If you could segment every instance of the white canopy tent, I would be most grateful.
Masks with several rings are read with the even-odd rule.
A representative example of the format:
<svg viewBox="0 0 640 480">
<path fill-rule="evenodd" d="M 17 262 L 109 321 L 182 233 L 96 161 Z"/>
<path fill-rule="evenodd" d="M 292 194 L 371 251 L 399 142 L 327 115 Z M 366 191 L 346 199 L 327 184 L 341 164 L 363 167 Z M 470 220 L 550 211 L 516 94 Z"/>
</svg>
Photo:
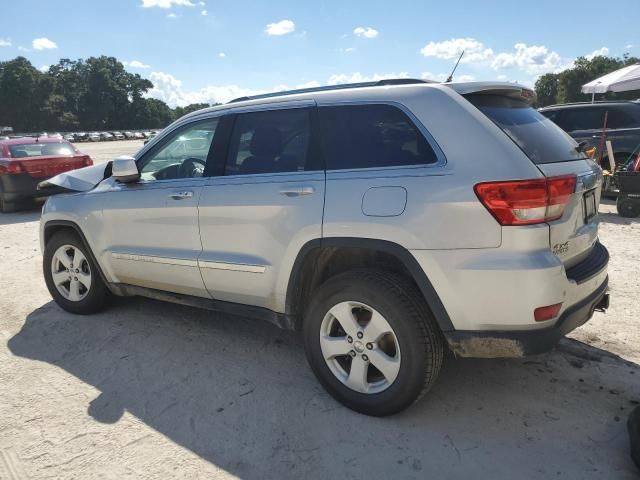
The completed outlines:
<svg viewBox="0 0 640 480">
<path fill-rule="evenodd" d="M 640 90 L 640 64 L 635 64 L 620 69 L 605 75 L 583 85 L 581 91 L 584 93 L 591 93 L 593 101 L 596 93 L 617 92 L 621 92 L 633 90 Z"/>
</svg>

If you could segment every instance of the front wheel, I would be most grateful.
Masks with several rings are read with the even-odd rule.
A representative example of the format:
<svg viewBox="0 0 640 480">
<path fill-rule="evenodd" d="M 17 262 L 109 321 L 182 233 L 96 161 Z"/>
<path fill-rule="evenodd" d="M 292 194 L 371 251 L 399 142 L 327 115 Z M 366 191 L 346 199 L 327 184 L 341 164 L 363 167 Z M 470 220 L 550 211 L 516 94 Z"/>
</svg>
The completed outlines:
<svg viewBox="0 0 640 480">
<path fill-rule="evenodd" d="M 74 233 L 67 231 L 62 231 L 54 235 L 46 245 L 43 258 L 43 271 L 47 287 L 55 302 L 66 311 L 78 314 L 90 314 L 103 309 L 108 295 L 108 290 L 101 277 L 98 268 L 81 239 Z"/>
<path fill-rule="evenodd" d="M 399 412 L 416 401 L 431 388 L 437 377 L 442 363 L 444 342 L 432 315 L 414 285 L 398 275 L 376 271 L 355 271 L 333 277 L 323 284 L 310 305 L 304 318 L 303 335 L 308 362 L 320 382 L 335 399 L 354 410 L 368 415 L 385 416 Z"/>
</svg>

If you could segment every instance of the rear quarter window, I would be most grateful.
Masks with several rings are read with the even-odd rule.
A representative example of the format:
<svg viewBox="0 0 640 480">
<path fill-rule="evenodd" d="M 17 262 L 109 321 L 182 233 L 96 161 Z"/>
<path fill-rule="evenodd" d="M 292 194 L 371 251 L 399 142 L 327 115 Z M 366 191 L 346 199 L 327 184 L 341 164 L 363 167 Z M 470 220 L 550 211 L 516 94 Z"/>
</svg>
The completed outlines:
<svg viewBox="0 0 640 480">
<path fill-rule="evenodd" d="M 399 107 L 383 104 L 369 104 L 319 107 L 319 115 L 327 170 L 367 168 L 435 164 L 438 160 L 436 153 L 412 120 Z"/>
<path fill-rule="evenodd" d="M 522 101 L 498 95 L 482 94 L 471 94 L 464 97 L 498 126 L 535 164 L 543 164 L 577 160 L 587 158 L 576 150 L 576 143 L 570 136 L 551 120 Z"/>
</svg>

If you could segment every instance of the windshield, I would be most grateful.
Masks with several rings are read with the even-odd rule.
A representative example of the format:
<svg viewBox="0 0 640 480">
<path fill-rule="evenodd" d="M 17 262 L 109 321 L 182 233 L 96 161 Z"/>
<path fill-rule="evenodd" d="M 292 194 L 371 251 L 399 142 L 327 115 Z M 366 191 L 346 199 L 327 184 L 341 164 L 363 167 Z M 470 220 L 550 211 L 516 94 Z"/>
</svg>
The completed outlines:
<svg viewBox="0 0 640 480">
<path fill-rule="evenodd" d="M 62 142 L 58 143 L 44 143 L 22 144 L 9 145 L 10 154 L 14 158 L 20 158 L 40 156 L 66 156 L 75 154 L 74 148 L 67 142 Z"/>
<path fill-rule="evenodd" d="M 571 137 L 550 120 L 528 105 L 518 100 L 496 95 L 480 94 L 472 94 L 464 97 L 469 101 L 506 133 L 523 151 L 535 164 L 543 164 L 577 160 L 586 158 L 586 156 L 576 150 L 576 143 Z"/>
</svg>

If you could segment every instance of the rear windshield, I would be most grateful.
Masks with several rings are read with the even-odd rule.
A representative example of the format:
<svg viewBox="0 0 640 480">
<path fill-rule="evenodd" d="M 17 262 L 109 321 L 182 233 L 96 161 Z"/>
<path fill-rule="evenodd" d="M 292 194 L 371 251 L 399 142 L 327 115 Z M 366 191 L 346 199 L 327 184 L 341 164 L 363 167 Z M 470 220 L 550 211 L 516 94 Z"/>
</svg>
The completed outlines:
<svg viewBox="0 0 640 480">
<path fill-rule="evenodd" d="M 74 148 L 67 142 L 61 142 L 59 143 L 44 143 L 22 144 L 16 144 L 8 146 L 12 157 L 15 158 L 20 158 L 40 156 L 66 156 L 75 154 Z"/>
<path fill-rule="evenodd" d="M 480 94 L 472 94 L 464 97 L 469 101 L 490 119 L 508 135 L 535 164 L 543 164 L 577 160 L 587 158 L 584 154 L 577 151 L 575 141 L 553 122 L 528 105 L 518 100 L 496 95 Z"/>
</svg>

